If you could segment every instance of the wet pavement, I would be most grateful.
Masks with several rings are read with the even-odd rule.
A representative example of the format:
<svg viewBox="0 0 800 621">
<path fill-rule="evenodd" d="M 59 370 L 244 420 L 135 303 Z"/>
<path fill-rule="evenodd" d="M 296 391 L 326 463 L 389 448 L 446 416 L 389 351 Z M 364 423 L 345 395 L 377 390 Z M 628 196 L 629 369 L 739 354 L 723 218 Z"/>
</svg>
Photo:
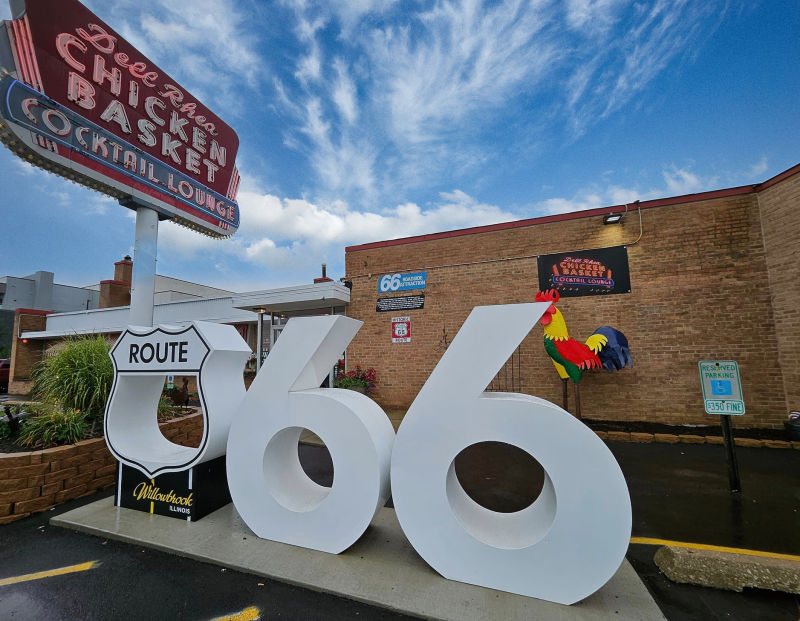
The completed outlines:
<svg viewBox="0 0 800 621">
<path fill-rule="evenodd" d="M 259 609 L 262 619 L 399 619 L 405 617 L 365 605 L 147 549 L 52 527 L 47 523 L 50 517 L 108 493 L 80 500 L 0 528 L 0 579 L 95 560 L 101 565 L 89 571 L 0 587 L 0 619 L 213 619 Z M 633 535 L 800 555 L 800 451 L 758 448 L 737 448 L 743 489 L 740 495 L 730 495 L 723 447 L 715 445 L 609 443 L 628 480 L 633 509 Z M 627 557 L 669 620 L 724 619 L 795 621 L 800 617 L 800 597 L 751 589 L 739 594 L 714 589 L 670 583 L 651 561 L 657 546 L 631 544 Z M 462 484 L 477 501 L 495 510 L 516 511 L 534 499 L 541 487 L 542 470 L 528 455 L 505 445 L 485 443 L 460 454 L 455 465 Z M 334 474 L 330 457 L 324 447 L 300 445 L 300 456 L 307 473 L 320 484 L 330 484 Z"/>
</svg>

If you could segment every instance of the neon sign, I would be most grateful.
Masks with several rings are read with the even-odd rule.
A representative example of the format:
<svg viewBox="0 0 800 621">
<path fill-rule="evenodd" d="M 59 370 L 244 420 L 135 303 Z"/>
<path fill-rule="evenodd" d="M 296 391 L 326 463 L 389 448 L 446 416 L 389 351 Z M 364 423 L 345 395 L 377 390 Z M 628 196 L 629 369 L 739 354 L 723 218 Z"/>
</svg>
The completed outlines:
<svg viewBox="0 0 800 621">
<path fill-rule="evenodd" d="M 122 200 L 124 204 L 148 206 L 183 225 L 217 237 L 231 236 L 239 226 L 239 214 L 236 199 L 240 177 L 235 164 L 238 141 L 236 132 L 76 0 L 26 0 L 24 13 L 6 24 L 12 66 L 3 67 L 19 82 L 6 78 L 2 84 L 3 116 L 9 123 L 0 128 L 0 139 L 17 154 L 55 173 Z"/>
</svg>

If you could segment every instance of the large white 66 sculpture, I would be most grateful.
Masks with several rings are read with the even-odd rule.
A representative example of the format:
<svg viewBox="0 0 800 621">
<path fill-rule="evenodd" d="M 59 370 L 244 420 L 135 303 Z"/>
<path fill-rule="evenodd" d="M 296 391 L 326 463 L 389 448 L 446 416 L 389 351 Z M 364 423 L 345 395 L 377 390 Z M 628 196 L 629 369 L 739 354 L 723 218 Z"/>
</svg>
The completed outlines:
<svg viewBox="0 0 800 621">
<path fill-rule="evenodd" d="M 628 490 L 618 464 L 605 444 L 588 428 L 564 410 L 543 399 L 523 394 L 483 392 L 487 385 L 548 308 L 548 303 L 475 307 L 403 419 L 397 435 L 392 460 L 392 491 L 397 517 L 412 546 L 435 569 L 446 578 L 567 604 L 574 603 L 601 588 L 617 571 L 627 550 L 631 529 L 631 508 Z M 481 507 L 466 494 L 456 477 L 454 459 L 464 448 L 488 440 L 515 445 L 536 458 L 546 472 L 541 494 L 529 507 L 514 513 L 499 513 Z"/>
<path fill-rule="evenodd" d="M 407 413 L 395 438 L 386 414 L 367 397 L 350 391 L 316 388 L 362 324 L 346 317 L 292 318 L 247 394 L 231 426 L 227 457 L 228 481 L 235 506 L 246 523 L 260 537 L 330 552 L 342 552 L 360 537 L 389 494 L 389 461 L 391 455 L 391 483 L 396 514 L 408 539 L 423 558 L 446 578 L 567 604 L 574 603 L 599 589 L 620 567 L 631 532 L 631 502 L 621 470 L 607 447 L 592 431 L 556 405 L 530 395 L 483 392 L 486 386 L 548 308 L 547 303 L 475 307 Z M 454 470 L 454 459 L 464 448 L 483 441 L 499 441 L 518 446 L 536 458 L 546 471 L 543 491 L 532 505 L 513 514 L 497 513 L 475 503 L 461 487 Z M 334 463 L 334 481 L 331 490 L 314 484 L 304 473 L 298 459 L 297 442 L 303 426 L 317 433 L 328 446 Z"/>
<path fill-rule="evenodd" d="M 237 510 L 245 522 L 259 537 L 338 554 L 353 544 L 364 532 L 377 511 L 389 498 L 389 470 L 394 434 L 391 423 L 381 408 L 365 395 L 342 389 L 319 389 L 321 383 L 363 323 L 340 315 L 290 319 L 247 393 L 231 426 L 227 452 L 227 470 L 230 492 Z M 334 462 L 334 479 L 331 489 L 318 485 L 305 474 L 299 461 L 298 441 L 303 428 L 311 430 L 324 440 Z"/>
</svg>

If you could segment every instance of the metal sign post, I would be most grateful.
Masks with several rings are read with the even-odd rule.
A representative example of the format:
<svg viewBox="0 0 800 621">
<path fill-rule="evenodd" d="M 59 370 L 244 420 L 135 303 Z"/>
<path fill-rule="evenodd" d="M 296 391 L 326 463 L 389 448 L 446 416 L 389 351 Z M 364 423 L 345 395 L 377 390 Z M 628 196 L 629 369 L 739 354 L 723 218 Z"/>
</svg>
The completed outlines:
<svg viewBox="0 0 800 621">
<path fill-rule="evenodd" d="M 735 445 L 730 417 L 730 415 L 721 415 L 721 423 L 726 453 L 726 459 L 728 467 L 729 485 L 731 492 L 736 493 L 741 492 L 741 486 L 738 466 L 738 462 L 735 450 Z"/>
<path fill-rule="evenodd" d="M 134 254 L 129 321 L 129 325 L 142 326 L 153 326 L 154 293 L 157 251 L 158 225 L 158 214 L 155 210 L 141 206 L 136 209 L 136 220 Z"/>
<path fill-rule="evenodd" d="M 720 415 L 728 468 L 730 492 L 735 493 L 742 492 L 732 427 L 730 417 L 734 415 L 744 415 L 745 409 L 737 361 L 699 361 L 699 370 L 706 413 Z"/>
</svg>

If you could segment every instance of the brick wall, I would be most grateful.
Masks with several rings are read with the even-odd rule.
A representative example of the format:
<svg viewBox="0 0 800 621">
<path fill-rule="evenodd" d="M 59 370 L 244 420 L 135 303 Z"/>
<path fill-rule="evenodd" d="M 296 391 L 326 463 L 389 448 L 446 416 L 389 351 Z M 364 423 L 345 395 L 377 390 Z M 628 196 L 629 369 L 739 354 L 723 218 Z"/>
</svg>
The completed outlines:
<svg viewBox="0 0 800 621">
<path fill-rule="evenodd" d="M 758 197 L 761 213 L 767 265 L 775 326 L 778 339 L 778 355 L 782 369 L 787 411 L 800 409 L 800 349 L 797 345 L 800 341 L 800 174 L 796 173 L 761 191 Z"/>
<path fill-rule="evenodd" d="M 705 359 L 733 359 L 739 362 L 748 415 L 735 419 L 735 425 L 779 427 L 787 417 L 778 342 L 769 289 L 757 194 L 743 191 L 732 196 L 642 210 L 643 235 L 636 245 L 640 227 L 636 210 L 628 214 L 622 226 L 603 226 L 601 215 L 377 248 L 347 249 L 346 272 L 354 284 L 348 314 L 366 322 L 348 350 L 348 366 L 376 367 L 378 377 L 376 399 L 385 407 L 406 407 L 411 403 L 445 349 L 444 340 L 451 340 L 475 305 L 532 302 L 538 289 L 537 258 L 496 261 L 517 257 L 628 244 L 632 294 L 563 299 L 558 305 L 574 338 L 583 341 L 600 325 L 612 325 L 629 336 L 635 367 L 612 375 L 604 372 L 586 374 L 581 384 L 583 417 L 611 420 L 641 420 L 673 424 L 710 424 L 718 421 L 704 413 L 697 363 Z M 428 269 L 425 308 L 417 311 L 376 313 L 377 281 L 383 274 Z M 562 386 L 542 346 L 542 327 L 537 325 L 521 346 L 522 391 L 561 404 Z M 391 344 L 389 323 L 394 313 L 412 317 L 412 343 Z"/>
<path fill-rule="evenodd" d="M 87 495 L 115 485 L 117 462 L 107 448 L 104 438 L 97 438 L 70 445 L 37 451 L 16 453 L 0 453 L 0 524 L 4 524 L 50 508 L 67 500 Z M 184 446 L 199 447 L 202 433 L 202 416 L 198 413 L 161 424 L 161 432 L 168 440 Z"/>
<path fill-rule="evenodd" d="M 28 394 L 32 387 L 31 375 L 36 364 L 41 361 L 44 348 L 44 342 L 37 340 L 30 340 L 26 343 L 15 337 L 23 331 L 40 331 L 45 330 L 48 311 L 33 310 L 20 308 L 15 312 L 11 358 L 10 378 L 8 392 L 12 394 Z"/>
</svg>

